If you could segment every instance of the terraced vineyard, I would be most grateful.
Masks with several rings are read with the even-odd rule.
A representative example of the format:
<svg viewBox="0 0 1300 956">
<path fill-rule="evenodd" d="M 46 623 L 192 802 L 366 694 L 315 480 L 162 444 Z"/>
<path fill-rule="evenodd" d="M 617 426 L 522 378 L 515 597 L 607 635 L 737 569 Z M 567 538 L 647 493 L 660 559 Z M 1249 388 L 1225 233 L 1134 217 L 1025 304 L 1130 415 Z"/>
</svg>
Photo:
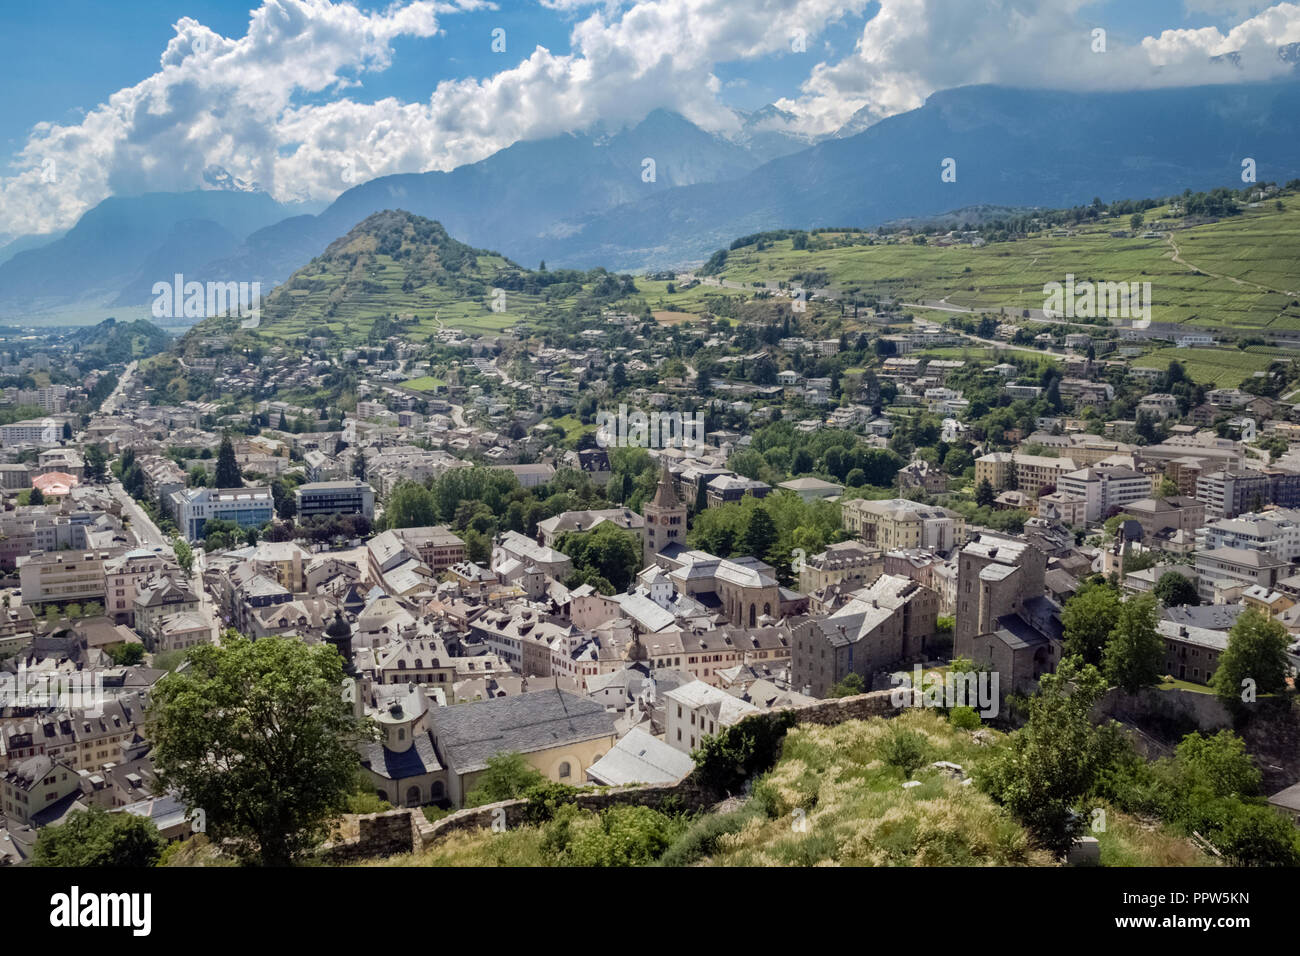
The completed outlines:
<svg viewBox="0 0 1300 956">
<path fill-rule="evenodd" d="M 906 240 L 796 251 L 790 238 L 774 241 L 760 252 L 754 244 L 730 252 L 720 278 L 752 287 L 755 282 L 784 282 L 797 285 L 796 277 L 820 272 L 829 278 L 829 288 L 838 295 L 880 295 L 906 302 L 944 300 L 955 306 L 977 309 L 1042 309 L 1044 304 L 1043 285 L 1073 275 L 1079 280 L 1151 283 L 1153 321 L 1242 330 L 1300 331 L 1300 198 L 1285 194 L 1279 211 L 1273 199 L 1244 210 L 1241 215 L 1187 228 L 1169 228 L 1161 238 L 1116 238 L 1110 233 L 1129 229 L 1128 218 L 1117 218 L 1071 230 L 1071 236 L 1042 234 L 1014 242 L 974 246 L 915 245 Z M 647 300 L 653 308 L 697 310 L 705 296 L 732 291 L 705 286 L 669 294 L 666 283 L 643 283 Z M 1147 225 L 1178 226 L 1183 221 L 1170 215 L 1167 206 L 1147 211 Z M 854 237 L 819 232 L 817 242 L 853 241 Z"/>
</svg>

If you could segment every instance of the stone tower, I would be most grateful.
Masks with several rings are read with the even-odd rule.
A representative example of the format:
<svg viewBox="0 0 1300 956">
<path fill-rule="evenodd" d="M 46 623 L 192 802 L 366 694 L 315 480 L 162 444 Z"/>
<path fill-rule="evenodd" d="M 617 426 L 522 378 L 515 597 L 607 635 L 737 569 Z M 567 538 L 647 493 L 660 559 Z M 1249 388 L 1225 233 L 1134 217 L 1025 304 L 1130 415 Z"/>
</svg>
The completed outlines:
<svg viewBox="0 0 1300 956">
<path fill-rule="evenodd" d="M 341 611 L 336 609 L 334 618 L 325 629 L 325 641 L 335 647 L 342 658 L 344 663 L 344 673 L 349 677 L 356 677 L 356 671 L 352 654 L 352 635 L 351 628 Z"/>
<path fill-rule="evenodd" d="M 645 518 L 643 566 L 647 567 L 655 563 L 655 557 L 661 550 L 674 543 L 685 547 L 687 519 L 687 508 L 679 499 L 674 486 L 673 479 L 665 460 L 654 497 L 643 505 L 643 513 Z"/>
</svg>

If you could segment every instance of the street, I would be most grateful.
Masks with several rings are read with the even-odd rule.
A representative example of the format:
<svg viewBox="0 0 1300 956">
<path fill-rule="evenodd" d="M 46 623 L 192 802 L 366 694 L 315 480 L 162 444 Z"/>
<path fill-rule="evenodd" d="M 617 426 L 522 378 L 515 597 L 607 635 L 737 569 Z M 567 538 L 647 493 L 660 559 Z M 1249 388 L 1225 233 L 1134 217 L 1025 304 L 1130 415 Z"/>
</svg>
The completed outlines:
<svg viewBox="0 0 1300 956">
<path fill-rule="evenodd" d="M 129 495 L 118 481 L 112 481 L 109 486 L 110 491 L 122 505 L 124 516 L 129 519 L 131 531 L 140 547 L 150 550 L 157 550 L 164 555 L 174 559 L 175 555 L 173 546 L 139 504 Z M 203 552 L 200 544 L 192 547 L 196 555 L 190 580 L 190 586 L 199 599 L 198 613 L 209 623 L 213 642 L 217 644 L 221 629 L 219 615 L 203 585 L 201 574 Z"/>
</svg>

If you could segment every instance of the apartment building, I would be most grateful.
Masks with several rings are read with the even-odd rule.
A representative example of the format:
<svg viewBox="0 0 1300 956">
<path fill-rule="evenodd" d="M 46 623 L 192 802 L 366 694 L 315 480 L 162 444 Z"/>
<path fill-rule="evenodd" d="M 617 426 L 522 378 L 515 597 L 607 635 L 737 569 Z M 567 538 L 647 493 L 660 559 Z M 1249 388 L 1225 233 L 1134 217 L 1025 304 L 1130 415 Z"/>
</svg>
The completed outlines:
<svg viewBox="0 0 1300 956">
<path fill-rule="evenodd" d="M 760 713 L 759 709 L 749 702 L 701 681 L 696 680 L 666 692 L 666 742 L 675 749 L 688 754 L 699 747 L 706 737 L 713 736 L 748 716 Z"/>
<path fill-rule="evenodd" d="M 1292 509 L 1277 509 L 1263 512 L 1245 512 L 1234 518 L 1216 519 L 1195 530 L 1197 550 L 1211 550 L 1223 547 L 1260 551 L 1287 562 L 1300 561 L 1300 512 Z"/>
<path fill-rule="evenodd" d="M 204 528 L 208 520 L 223 520 L 233 522 L 242 528 L 259 528 L 273 519 L 274 505 L 269 486 L 228 489 L 204 488 L 185 489 L 171 496 L 176 508 L 177 523 L 184 537 L 191 542 L 200 539 L 204 536 Z"/>
<path fill-rule="evenodd" d="M 148 549 L 134 549 L 104 563 L 105 591 L 105 614 L 119 624 L 131 625 L 135 623 L 135 599 L 146 582 L 165 573 L 173 572 L 179 575 L 179 568 L 171 558 Z"/>
<path fill-rule="evenodd" d="M 1085 500 L 1087 521 L 1096 521 L 1106 516 L 1110 509 L 1122 507 L 1129 503 L 1150 497 L 1152 490 L 1152 477 L 1124 466 L 1095 466 L 1071 472 L 1062 476 L 1057 484 L 1058 491 Z"/>
<path fill-rule="evenodd" d="M 48 446 L 57 445 L 62 437 L 62 421 L 52 418 L 26 420 L 0 426 L 0 447 L 11 448 L 29 446 Z"/>
<path fill-rule="evenodd" d="M 799 590 L 805 594 L 812 594 L 832 584 L 841 584 L 847 588 L 855 588 L 868 584 L 883 572 L 883 552 L 869 548 L 857 541 L 847 541 L 826 546 L 826 550 L 805 560 L 801 568 L 797 568 Z"/>
<path fill-rule="evenodd" d="M 135 694 L 105 700 L 96 715 L 86 711 L 63 711 L 10 721 L 0 726 L 0 769 L 9 769 L 34 756 L 46 756 L 65 763 L 75 771 L 96 771 L 108 764 L 123 764 L 125 751 L 134 740 L 143 717 L 141 701 Z"/>
<path fill-rule="evenodd" d="M 1217 666 L 1219 658 L 1227 646 L 1227 632 L 1160 619 L 1157 623 L 1157 629 L 1165 647 L 1165 656 L 1162 673 L 1195 683 L 1208 684 Z"/>
<path fill-rule="evenodd" d="M 958 513 L 936 506 L 923 505 L 905 498 L 880 500 L 853 499 L 842 506 L 842 519 L 844 528 L 858 537 L 867 548 L 885 551 L 920 548 L 945 552 L 961 545 L 965 539 L 965 519 Z"/>
<path fill-rule="evenodd" d="M 67 799 L 80 792 L 80 778 L 76 771 L 65 763 L 42 755 L 30 757 L 12 768 L 0 771 L 0 805 L 3 809 L 3 816 L 22 825 L 37 826 L 47 822 L 46 816 L 66 809 Z"/>
<path fill-rule="evenodd" d="M 1056 491 L 1038 498 L 1038 516 L 1053 519 L 1070 526 L 1081 527 L 1087 523 L 1087 502 L 1084 498 L 1061 491 Z"/>
<path fill-rule="evenodd" d="M 1220 547 L 1195 553 L 1195 563 L 1198 579 L 1198 594 L 1203 604 L 1236 603 L 1234 590 L 1257 586 L 1272 590 L 1280 578 L 1286 576 L 1289 562 L 1262 551 L 1254 551 L 1231 547 Z"/>
<path fill-rule="evenodd" d="M 1270 503 L 1285 508 L 1300 508 L 1300 474 L 1275 468 L 1259 470 L 1222 469 L 1201 475 L 1196 482 L 1196 497 L 1206 503 L 1206 516 L 1211 519 L 1235 517 L 1243 512 L 1257 511 Z"/>
<path fill-rule="evenodd" d="M 437 575 L 441 572 L 465 559 L 465 546 L 463 540 L 453 533 L 445 525 L 413 528 L 395 529 L 394 533 L 408 546 L 415 549 L 422 563 Z"/>
<path fill-rule="evenodd" d="M 375 491 L 368 483 L 359 479 L 341 479 L 332 481 L 314 482 L 301 485 L 294 491 L 298 517 L 307 518 L 323 515 L 360 515 L 369 520 L 374 517 Z"/>
<path fill-rule="evenodd" d="M 1017 490 L 1035 499 L 1044 486 L 1059 486 L 1059 479 L 1063 475 L 1076 470 L 1078 464 L 1071 458 L 1001 453 L 992 453 L 976 459 L 976 484 L 988 480 L 995 491 L 1006 490 L 1014 474 Z"/>
<path fill-rule="evenodd" d="M 1195 498 L 1178 495 L 1166 497 L 1147 497 L 1124 504 L 1124 511 L 1142 525 L 1145 541 L 1174 550 L 1185 550 L 1194 541 L 1196 530 L 1205 523 L 1205 503 Z M 1176 539 L 1179 543 L 1176 548 L 1172 544 Z"/>
<path fill-rule="evenodd" d="M 1176 397 L 1169 393 L 1151 393 L 1139 400 L 1136 410 L 1139 415 L 1147 415 L 1157 417 L 1163 420 L 1178 413 L 1178 402 Z"/>
<path fill-rule="evenodd" d="M 30 607 L 46 604 L 66 605 L 71 603 L 104 602 L 106 597 L 104 564 L 121 553 L 114 550 L 86 550 L 82 551 L 35 552 L 17 559 L 23 604 Z"/>
</svg>

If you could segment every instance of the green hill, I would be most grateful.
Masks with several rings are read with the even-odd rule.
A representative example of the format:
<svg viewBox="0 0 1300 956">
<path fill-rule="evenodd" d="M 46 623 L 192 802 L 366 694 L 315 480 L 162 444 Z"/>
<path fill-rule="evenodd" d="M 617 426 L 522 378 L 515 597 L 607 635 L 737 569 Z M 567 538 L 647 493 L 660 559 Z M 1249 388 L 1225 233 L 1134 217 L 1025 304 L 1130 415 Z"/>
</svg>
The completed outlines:
<svg viewBox="0 0 1300 956">
<path fill-rule="evenodd" d="M 172 336 L 145 319 L 119 323 L 115 318 L 108 318 L 93 326 L 77 330 L 69 338 L 82 352 L 101 354 L 104 361 L 110 363 L 124 363 L 154 355 L 167 350 L 172 343 Z"/>
<path fill-rule="evenodd" d="M 410 340 L 422 341 L 449 327 L 472 333 L 493 333 L 574 303 L 584 294 L 600 294 L 604 273 L 544 272 L 526 269 L 495 252 L 474 248 L 452 238 L 438 222 L 398 210 L 388 210 L 370 215 L 264 298 L 259 328 L 244 330 L 234 316 L 204 320 L 189 334 L 195 341 L 216 333 L 242 332 L 265 341 L 283 342 L 298 337 L 325 336 L 339 345 L 367 344 L 400 330 Z"/>
</svg>

